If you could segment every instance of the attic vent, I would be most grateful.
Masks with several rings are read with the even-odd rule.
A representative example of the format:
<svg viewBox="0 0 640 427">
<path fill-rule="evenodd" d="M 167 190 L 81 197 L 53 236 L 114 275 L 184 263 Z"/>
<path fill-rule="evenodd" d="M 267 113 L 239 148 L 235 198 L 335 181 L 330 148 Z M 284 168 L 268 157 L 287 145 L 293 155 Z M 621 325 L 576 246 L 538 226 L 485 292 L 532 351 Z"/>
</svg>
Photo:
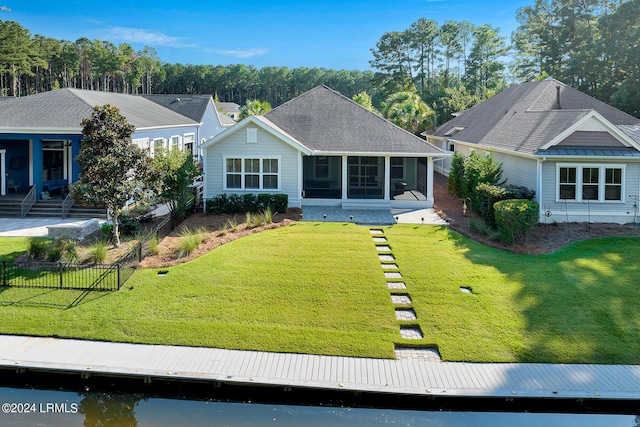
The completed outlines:
<svg viewBox="0 0 640 427">
<path fill-rule="evenodd" d="M 451 136 L 464 129 L 466 127 L 460 126 L 454 126 L 454 127 L 450 129 L 446 132 L 445 131 L 444 136 Z"/>
<path fill-rule="evenodd" d="M 247 143 L 257 143 L 257 128 L 248 128 L 246 129 L 247 133 Z"/>
</svg>

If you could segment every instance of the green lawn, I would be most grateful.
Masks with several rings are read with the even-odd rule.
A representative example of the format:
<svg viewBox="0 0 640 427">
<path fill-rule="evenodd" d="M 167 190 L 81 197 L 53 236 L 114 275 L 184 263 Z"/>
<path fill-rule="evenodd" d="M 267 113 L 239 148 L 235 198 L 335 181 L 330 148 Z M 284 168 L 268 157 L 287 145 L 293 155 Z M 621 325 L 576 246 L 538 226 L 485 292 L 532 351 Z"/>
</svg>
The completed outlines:
<svg viewBox="0 0 640 427">
<path fill-rule="evenodd" d="M 640 364 L 640 264 L 637 260 L 638 238 L 595 239 L 573 244 L 553 254 L 538 256 L 518 255 L 486 247 L 448 230 L 432 227 L 394 226 L 384 230 L 406 281 L 421 328 L 425 334 L 424 343 L 437 343 L 445 360 L 465 361 L 587 363 L 609 363 Z M 472 287 L 472 295 L 460 292 L 462 286 Z"/>
<path fill-rule="evenodd" d="M 0 295 L 0 333 L 49 335 L 118 341 L 205 346 L 244 349 L 374 357 L 393 357 L 393 342 L 398 333 L 390 299 L 368 229 L 350 224 L 298 224 L 252 235 L 225 245 L 191 262 L 167 269 L 167 276 L 159 277 L 156 269 L 137 271 L 120 292 L 105 293 L 23 289 L 5 289 Z"/>
<path fill-rule="evenodd" d="M 371 357 L 393 357 L 394 343 L 437 344 L 446 361 L 614 363 L 640 364 L 640 268 L 637 261 L 638 238 L 612 238 L 576 243 L 554 254 L 539 256 L 516 255 L 479 245 L 445 228 L 402 225 L 384 228 L 416 311 L 425 339 L 417 342 L 401 340 L 385 280 L 368 228 L 347 224 L 299 223 L 233 241 L 192 262 L 169 268 L 166 277 L 157 276 L 158 269 L 141 270 L 135 273 L 122 291 L 112 293 L 0 288 L 0 333 L 47 335 L 119 341 L 220 347 L 226 348 Z M 26 247 L 26 241 L 0 239 L 0 252 L 14 255 Z M 460 286 L 472 287 L 473 294 L 460 293 Z"/>
</svg>

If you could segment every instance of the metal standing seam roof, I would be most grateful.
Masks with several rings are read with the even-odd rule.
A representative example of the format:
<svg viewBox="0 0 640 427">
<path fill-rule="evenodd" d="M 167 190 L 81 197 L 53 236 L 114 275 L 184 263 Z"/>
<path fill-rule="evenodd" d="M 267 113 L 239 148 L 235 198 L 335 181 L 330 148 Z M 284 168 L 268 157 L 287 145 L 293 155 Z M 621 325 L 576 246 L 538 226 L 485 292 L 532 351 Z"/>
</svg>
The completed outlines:
<svg viewBox="0 0 640 427">
<path fill-rule="evenodd" d="M 473 107 L 442 125 L 434 132 L 434 136 L 447 137 L 446 133 L 455 126 L 463 128 L 450 137 L 454 140 L 533 155 L 543 146 L 580 120 L 594 111 L 598 113 L 615 126 L 626 125 L 640 125 L 640 120 L 609 105 L 572 88 L 556 80 L 546 80 L 515 85 L 508 88 L 489 99 Z M 557 107 L 559 89 L 560 108 Z"/>
<path fill-rule="evenodd" d="M 263 116 L 305 146 L 316 152 L 343 153 L 355 153 L 420 154 L 430 156 L 446 156 L 451 155 L 422 139 L 402 129 L 344 96 L 323 85 L 315 88 L 277 107 Z"/>
<path fill-rule="evenodd" d="M 141 96 L 67 88 L 58 90 L 36 94 L 14 99 L 0 104 L 0 128 L 20 129 L 19 128 L 40 130 L 73 129 L 81 130 L 80 123 L 82 119 L 91 115 L 94 106 L 108 104 L 118 107 L 122 115 L 138 129 L 177 126 L 197 126 L 199 122 L 172 111 Z"/>
</svg>

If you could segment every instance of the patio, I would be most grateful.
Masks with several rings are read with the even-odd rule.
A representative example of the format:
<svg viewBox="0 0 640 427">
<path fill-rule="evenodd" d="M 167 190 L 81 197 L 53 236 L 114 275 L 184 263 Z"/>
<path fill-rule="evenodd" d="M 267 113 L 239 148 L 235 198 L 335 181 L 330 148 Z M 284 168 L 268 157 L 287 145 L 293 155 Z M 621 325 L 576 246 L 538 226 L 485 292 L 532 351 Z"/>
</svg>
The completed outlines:
<svg viewBox="0 0 640 427">
<path fill-rule="evenodd" d="M 353 222 L 359 225 L 392 225 L 398 223 L 402 223 L 432 225 L 447 225 L 446 221 L 436 214 L 435 210 L 431 208 L 425 209 L 372 209 L 344 208 L 337 206 L 303 206 L 303 221 L 334 222 Z"/>
</svg>

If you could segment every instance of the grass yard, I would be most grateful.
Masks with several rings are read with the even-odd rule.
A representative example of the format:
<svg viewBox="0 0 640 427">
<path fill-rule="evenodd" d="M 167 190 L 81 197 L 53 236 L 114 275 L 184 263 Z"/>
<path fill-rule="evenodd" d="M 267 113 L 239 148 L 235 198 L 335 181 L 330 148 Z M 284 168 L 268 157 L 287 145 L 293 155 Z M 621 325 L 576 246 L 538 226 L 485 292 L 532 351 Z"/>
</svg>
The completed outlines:
<svg viewBox="0 0 640 427">
<path fill-rule="evenodd" d="M 368 229 L 350 224 L 297 224 L 252 235 L 227 244 L 194 261 L 165 269 L 169 273 L 163 277 L 158 276 L 158 269 L 138 270 L 120 292 L 107 293 L 5 288 L 0 293 L 0 333 L 46 335 L 115 341 L 204 346 L 270 351 L 375 357 L 393 357 L 393 342 L 398 332 L 389 296 Z"/>
<path fill-rule="evenodd" d="M 432 227 L 395 226 L 384 229 L 407 285 L 419 323 L 425 335 L 423 343 L 437 343 L 444 360 L 465 361 L 640 364 L 640 265 L 637 261 L 638 238 L 618 238 L 596 239 L 575 243 L 553 254 L 536 256 L 518 255 L 486 247 L 469 240 L 450 230 Z M 460 292 L 462 286 L 472 288 L 472 295 Z"/>
<path fill-rule="evenodd" d="M 571 245 L 553 254 L 533 256 L 511 254 L 475 243 L 446 228 L 404 225 L 383 228 L 407 288 L 425 338 L 419 341 L 402 341 L 369 228 L 348 224 L 298 223 L 235 240 L 193 261 L 167 269 L 168 275 L 160 277 L 157 269 L 138 270 L 121 291 L 112 293 L 0 288 L 0 333 L 59 336 L 102 340 L 367 357 L 393 357 L 393 343 L 437 344 L 445 361 L 640 364 L 640 267 L 637 261 L 638 238 L 595 239 Z M 26 248 L 27 239 L 0 239 L 0 256 L 14 257 Z M 461 293 L 461 286 L 472 288 L 473 294 Z"/>
</svg>

